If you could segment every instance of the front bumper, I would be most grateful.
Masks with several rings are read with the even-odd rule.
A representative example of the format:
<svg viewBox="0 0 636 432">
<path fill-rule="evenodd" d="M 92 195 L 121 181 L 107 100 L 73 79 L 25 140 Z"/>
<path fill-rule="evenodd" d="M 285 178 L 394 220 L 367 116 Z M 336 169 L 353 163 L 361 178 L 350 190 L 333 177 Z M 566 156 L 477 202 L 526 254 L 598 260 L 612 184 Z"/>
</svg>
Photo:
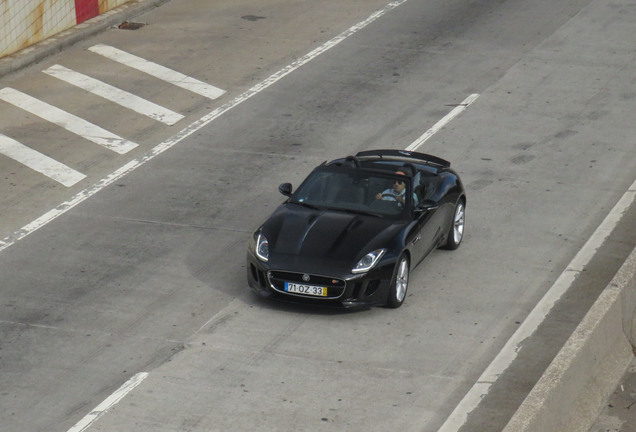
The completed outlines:
<svg viewBox="0 0 636 432">
<path fill-rule="evenodd" d="M 320 306 L 353 308 L 357 307 L 383 305 L 386 303 L 393 271 L 393 265 L 387 264 L 379 266 L 364 274 L 330 274 L 324 269 L 313 272 L 308 268 L 278 268 L 271 268 L 268 263 L 261 261 L 249 250 L 247 256 L 247 278 L 249 286 L 262 297 L 292 302 L 316 305 Z M 284 291 L 284 282 L 309 283 L 327 287 L 327 295 L 323 297 L 288 292 Z M 306 281 L 303 276 L 309 277 L 310 282 Z"/>
</svg>

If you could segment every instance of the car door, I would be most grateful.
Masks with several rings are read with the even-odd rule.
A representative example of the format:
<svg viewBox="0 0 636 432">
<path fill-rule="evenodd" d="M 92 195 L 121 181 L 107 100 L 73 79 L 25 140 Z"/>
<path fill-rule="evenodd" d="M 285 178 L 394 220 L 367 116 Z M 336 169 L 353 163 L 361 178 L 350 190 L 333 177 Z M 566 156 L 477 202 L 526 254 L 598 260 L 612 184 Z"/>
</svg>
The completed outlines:
<svg viewBox="0 0 636 432">
<path fill-rule="evenodd" d="M 440 212 L 440 207 L 438 202 L 429 198 L 435 196 L 435 190 L 440 179 L 436 176 L 423 176 L 421 172 L 414 177 L 414 197 L 417 197 L 417 205 L 415 205 L 413 212 L 414 223 L 411 244 L 412 259 L 414 263 L 418 263 L 435 248 L 442 233 L 443 218 Z"/>
<path fill-rule="evenodd" d="M 421 204 L 413 213 L 414 223 L 413 227 L 411 245 L 412 259 L 414 263 L 418 263 L 432 251 L 437 245 L 437 243 L 442 234 L 442 227 L 441 225 L 442 219 L 439 206 L 437 203 L 427 201 Z"/>
</svg>

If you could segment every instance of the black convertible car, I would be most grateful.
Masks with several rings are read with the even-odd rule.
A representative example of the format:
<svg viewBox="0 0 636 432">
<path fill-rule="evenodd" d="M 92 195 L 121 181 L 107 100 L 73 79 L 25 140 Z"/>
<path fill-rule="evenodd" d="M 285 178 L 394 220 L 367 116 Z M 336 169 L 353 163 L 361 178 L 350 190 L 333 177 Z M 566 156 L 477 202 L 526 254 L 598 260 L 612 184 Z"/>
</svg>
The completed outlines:
<svg viewBox="0 0 636 432">
<path fill-rule="evenodd" d="M 450 168 L 449 162 L 437 157 L 415 152 L 392 150 L 372 150 L 324 163 L 314 169 L 294 192 L 290 183 L 280 184 L 279 191 L 288 198 L 254 233 L 249 243 L 247 257 L 247 276 L 249 285 L 261 296 L 287 300 L 350 307 L 380 305 L 396 308 L 402 305 L 408 288 L 409 272 L 435 248 L 456 249 L 460 245 L 464 232 L 466 200 L 464 188 L 458 174 Z"/>
</svg>

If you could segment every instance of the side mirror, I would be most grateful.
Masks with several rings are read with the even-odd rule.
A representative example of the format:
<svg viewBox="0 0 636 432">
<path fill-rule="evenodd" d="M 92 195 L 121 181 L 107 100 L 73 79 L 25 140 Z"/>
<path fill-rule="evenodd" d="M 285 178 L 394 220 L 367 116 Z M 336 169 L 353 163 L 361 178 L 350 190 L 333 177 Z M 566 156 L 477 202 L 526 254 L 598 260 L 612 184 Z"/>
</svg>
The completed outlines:
<svg viewBox="0 0 636 432">
<path fill-rule="evenodd" d="M 289 197 L 290 196 L 292 195 L 292 187 L 291 183 L 284 183 L 279 186 L 279 192 L 284 195 Z"/>
</svg>

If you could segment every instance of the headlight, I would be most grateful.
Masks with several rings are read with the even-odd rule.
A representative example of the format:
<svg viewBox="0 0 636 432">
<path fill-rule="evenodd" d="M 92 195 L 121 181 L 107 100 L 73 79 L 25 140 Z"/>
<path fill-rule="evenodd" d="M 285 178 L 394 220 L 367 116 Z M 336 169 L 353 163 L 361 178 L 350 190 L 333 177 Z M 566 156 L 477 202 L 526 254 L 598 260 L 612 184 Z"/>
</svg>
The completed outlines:
<svg viewBox="0 0 636 432">
<path fill-rule="evenodd" d="M 257 239 L 255 248 L 255 252 L 258 258 L 263 261 L 267 262 L 269 258 L 269 243 L 266 237 L 261 233 L 259 233 Z"/>
<path fill-rule="evenodd" d="M 363 273 L 368 271 L 374 267 L 383 255 L 387 249 L 380 249 L 375 251 L 374 251 L 367 254 L 356 264 L 352 270 L 352 273 Z"/>
</svg>

